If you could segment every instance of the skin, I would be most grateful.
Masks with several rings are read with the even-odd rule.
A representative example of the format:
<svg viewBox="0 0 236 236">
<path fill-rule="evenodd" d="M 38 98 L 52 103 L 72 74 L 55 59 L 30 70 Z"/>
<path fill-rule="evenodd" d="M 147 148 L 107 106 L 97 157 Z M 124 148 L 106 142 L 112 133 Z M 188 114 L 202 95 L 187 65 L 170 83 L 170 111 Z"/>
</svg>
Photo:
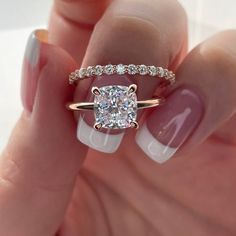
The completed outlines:
<svg viewBox="0 0 236 236">
<path fill-rule="evenodd" d="M 186 15 L 180 5 L 174 0 L 145 0 L 145 8 L 142 0 L 116 1 L 112 2 L 89 0 L 73 1 L 57 0 L 54 5 L 49 26 L 49 42 L 58 46 L 47 46 L 43 56 L 49 62 L 40 74 L 33 111 L 31 113 L 23 112 L 1 157 L 0 170 L 0 235 L 38 236 L 117 235 L 140 235 L 180 236 L 184 235 L 199 236 L 230 236 L 236 234 L 236 171 L 236 137 L 235 133 L 236 87 L 236 64 L 235 31 L 222 32 L 203 42 L 187 55 Z M 72 70 L 81 65 L 94 64 L 100 59 L 116 61 L 124 59 L 128 62 L 135 58 L 133 63 L 158 61 L 161 65 L 169 65 L 176 71 L 178 82 L 176 86 L 187 85 L 194 86 L 202 95 L 206 114 L 200 125 L 172 159 L 163 165 L 155 163 L 145 156 L 134 141 L 135 130 L 128 131 L 118 151 L 111 155 L 97 152 L 79 143 L 75 138 L 76 122 L 72 114 L 64 109 L 64 104 L 72 99 L 77 100 L 87 96 L 89 84 L 85 81 L 73 88 L 65 83 L 65 79 Z M 126 39 L 122 41 L 116 36 L 133 29 L 139 29 L 139 36 L 134 47 L 140 48 L 142 44 L 151 52 L 147 55 L 143 50 L 130 51 Z M 149 37 L 157 41 L 155 54 L 146 41 Z M 100 37 L 106 33 L 105 44 L 110 50 L 104 50 Z M 113 50 L 117 45 L 122 49 L 114 55 Z M 55 94 L 47 93 L 52 88 Z M 167 40 L 162 40 L 163 34 Z"/>
</svg>

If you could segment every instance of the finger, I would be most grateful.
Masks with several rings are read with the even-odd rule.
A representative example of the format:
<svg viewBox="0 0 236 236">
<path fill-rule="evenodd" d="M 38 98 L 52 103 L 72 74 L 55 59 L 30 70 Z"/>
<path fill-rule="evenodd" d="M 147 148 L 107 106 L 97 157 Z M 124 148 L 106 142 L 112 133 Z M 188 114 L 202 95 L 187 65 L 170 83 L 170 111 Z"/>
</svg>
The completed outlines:
<svg viewBox="0 0 236 236">
<path fill-rule="evenodd" d="M 71 1 L 59 0 L 55 0 L 53 9 L 51 15 L 49 25 L 49 42 L 59 46 L 67 50 L 76 60 L 80 65 L 84 56 L 86 48 L 95 24 L 100 18 L 106 8 L 108 4 L 108 0 L 79 0 Z"/>
<path fill-rule="evenodd" d="M 223 123 L 221 127 L 220 127 L 213 133 L 213 137 L 214 137 L 219 140 L 227 144 L 230 144 L 235 145 L 236 143 L 236 133 L 234 132 L 236 129 L 236 114 L 234 114 L 228 121 Z"/>
<path fill-rule="evenodd" d="M 47 36 L 45 31 L 36 31 L 31 36 L 28 42 L 24 61 L 22 87 L 22 96 L 23 104 L 25 109 L 12 133 L 10 140 L 1 157 L 0 168 L 0 235 L 42 235 L 49 236 L 54 235 L 58 227 L 61 222 L 73 188 L 73 184 L 76 176 L 87 151 L 86 147 L 78 143 L 73 132 L 75 128 L 75 123 L 73 118 L 70 113 L 65 108 L 66 102 L 72 98 L 73 90 L 67 83 L 66 79 L 69 72 L 75 68 L 75 63 L 65 51 L 59 48 L 45 43 Z"/>
<path fill-rule="evenodd" d="M 212 134 L 236 112 L 236 81 L 235 79 L 236 73 L 235 67 L 236 63 L 235 57 L 236 49 L 233 43 L 236 38 L 236 31 L 229 31 L 218 34 L 200 45 L 191 52 L 177 71 L 178 87 L 170 94 L 165 105 L 158 110 L 155 110 L 148 118 L 145 124 L 137 135 L 136 139 L 138 144 L 147 155 L 158 162 L 163 162 L 171 158 L 178 149 L 185 143 L 178 155 L 184 155 L 187 151 L 203 141 Z M 235 135 L 234 128 L 230 132 Z"/>
<path fill-rule="evenodd" d="M 83 67 L 90 65 L 105 65 L 110 63 L 115 64 L 139 64 L 156 65 L 174 68 L 179 62 L 186 45 L 186 27 L 185 14 L 176 1 L 153 1 L 131 0 L 129 1 L 114 1 L 109 7 L 97 25 L 92 35 L 83 63 Z M 80 81 L 75 97 L 75 101 L 92 100 L 93 98 L 90 91 L 93 86 L 101 87 L 107 85 L 120 85 L 127 86 L 133 83 L 138 84 L 138 100 L 150 98 L 160 81 L 157 78 L 149 76 L 116 75 L 110 76 L 104 76 L 98 76 L 92 81 L 91 79 Z M 105 129 L 98 131 L 92 128 L 94 124 L 94 116 L 92 112 L 85 112 L 80 115 L 77 133 L 78 139 L 83 143 L 94 149 L 108 153 L 112 153 L 116 151 L 122 140 L 125 131 L 120 129 L 113 131 Z M 84 97 L 89 93 L 88 98 Z"/>
</svg>

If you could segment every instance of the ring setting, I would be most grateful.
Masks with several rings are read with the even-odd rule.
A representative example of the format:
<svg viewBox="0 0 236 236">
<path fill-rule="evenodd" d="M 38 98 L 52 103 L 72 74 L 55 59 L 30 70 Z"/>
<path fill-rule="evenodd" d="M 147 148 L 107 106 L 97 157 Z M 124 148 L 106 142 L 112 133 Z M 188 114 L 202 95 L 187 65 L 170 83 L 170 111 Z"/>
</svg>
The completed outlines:
<svg viewBox="0 0 236 236">
<path fill-rule="evenodd" d="M 110 129 L 120 129 L 133 128 L 138 129 L 139 125 L 137 121 L 137 113 L 139 109 L 154 107 L 158 106 L 164 103 L 165 98 L 152 98 L 148 100 L 138 101 L 136 92 L 138 88 L 136 84 L 132 84 L 128 86 L 118 85 L 111 85 L 100 87 L 92 87 L 91 92 L 94 96 L 94 102 L 87 102 L 71 103 L 67 105 L 68 109 L 73 111 L 88 110 L 93 110 L 95 119 L 94 126 L 95 130 L 100 130 L 101 128 Z M 69 76 L 69 84 L 75 84 L 80 79 L 91 78 L 89 77 L 104 75 L 102 74 L 111 75 L 116 73 L 122 75 L 126 73 L 130 75 L 137 75 L 135 74 L 154 76 L 161 78 L 172 84 L 175 82 L 175 76 L 173 72 L 160 67 L 141 65 L 133 65 L 135 64 L 126 65 L 120 64 L 115 66 L 110 64 L 103 66 L 98 65 L 96 66 L 89 66 L 86 68 L 82 68 L 73 72 Z"/>
<path fill-rule="evenodd" d="M 76 111 L 81 110 L 94 110 L 95 122 L 94 127 L 97 131 L 102 128 L 111 129 L 117 129 L 134 128 L 138 129 L 137 114 L 138 109 L 148 108 L 158 106 L 164 103 L 164 98 L 155 98 L 147 100 L 142 101 L 138 101 L 136 93 L 137 89 L 137 84 L 131 84 L 130 86 L 112 85 L 100 87 L 92 87 L 91 91 L 94 96 L 94 102 L 85 102 L 68 104 L 68 109 Z"/>
</svg>

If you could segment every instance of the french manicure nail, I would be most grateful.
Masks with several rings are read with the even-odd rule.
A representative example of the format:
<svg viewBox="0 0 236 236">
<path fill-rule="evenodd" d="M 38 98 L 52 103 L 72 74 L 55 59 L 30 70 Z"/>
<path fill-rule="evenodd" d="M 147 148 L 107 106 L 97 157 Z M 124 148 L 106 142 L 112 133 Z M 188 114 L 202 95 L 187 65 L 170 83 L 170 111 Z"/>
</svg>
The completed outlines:
<svg viewBox="0 0 236 236">
<path fill-rule="evenodd" d="M 90 111 L 86 111 L 81 113 L 78 123 L 77 132 L 77 137 L 79 141 L 92 148 L 101 152 L 108 153 L 114 153 L 118 148 L 121 142 L 125 132 L 125 129 L 106 129 L 96 130 L 93 128 L 95 121 L 94 113 Z M 123 76 L 119 75 L 111 75 L 107 76 L 106 75 L 102 76 L 98 76 L 94 81 L 90 87 L 101 87 L 109 85 L 120 85 L 127 86 L 131 84 L 130 79 L 124 75 Z M 89 91 L 90 95 L 88 97 L 87 101 L 93 101 L 94 97 L 91 93 L 91 89 Z"/>
<path fill-rule="evenodd" d="M 40 70 L 42 65 L 40 63 L 40 53 L 43 40 L 47 37 L 47 31 L 45 30 L 37 30 L 33 32 L 32 32 L 28 39 L 27 45 L 26 46 L 23 64 L 22 73 L 21 94 L 22 101 L 24 109 L 30 113 L 32 112 L 33 108 L 34 100 L 37 87 L 37 84 Z"/>
<path fill-rule="evenodd" d="M 204 107 L 201 99 L 197 93 L 189 88 L 185 87 L 183 88 L 179 88 L 172 93 L 167 99 L 164 105 L 156 108 L 147 119 L 136 135 L 136 141 L 139 146 L 144 152 L 150 158 L 159 163 L 163 163 L 172 157 L 181 146 L 193 132 L 199 123 L 203 115 L 204 111 Z"/>
<path fill-rule="evenodd" d="M 93 128 L 86 123 L 82 117 L 81 116 L 78 123 L 77 136 L 77 137 L 81 142 L 90 147 L 101 152 L 108 153 L 114 153 L 118 148 L 122 140 L 124 133 L 125 132 L 123 132 L 116 134 L 111 134 L 98 131 Z"/>
</svg>

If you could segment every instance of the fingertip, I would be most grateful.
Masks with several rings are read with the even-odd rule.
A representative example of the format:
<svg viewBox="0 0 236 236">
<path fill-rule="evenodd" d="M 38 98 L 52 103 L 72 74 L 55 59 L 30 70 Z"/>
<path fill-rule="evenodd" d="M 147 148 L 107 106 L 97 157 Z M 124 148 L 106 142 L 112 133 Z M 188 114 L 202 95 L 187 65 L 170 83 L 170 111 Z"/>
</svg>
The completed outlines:
<svg viewBox="0 0 236 236">
<path fill-rule="evenodd" d="M 77 135 L 77 139 L 82 143 L 86 145 L 91 148 L 104 153 L 112 153 L 116 152 L 119 147 L 124 135 L 124 132 L 115 134 L 112 134 L 100 132 L 96 130 L 87 124 L 82 117 L 80 117 L 78 122 Z"/>
<path fill-rule="evenodd" d="M 68 53 L 64 50 L 58 47 L 48 43 L 48 30 L 34 30 L 30 35 L 26 46 L 23 64 L 22 71 L 21 94 L 22 101 L 24 109 L 30 114 L 33 110 L 35 97 L 37 92 L 38 84 L 40 83 L 39 79 L 41 76 L 43 70 L 47 69 L 49 74 L 51 73 L 50 71 L 54 70 L 55 72 L 50 78 L 49 82 L 56 79 L 54 87 L 60 87 L 61 83 L 62 82 L 66 84 L 66 81 L 59 80 L 57 77 L 62 77 L 66 78 L 69 73 L 76 68 L 76 63 Z"/>
<path fill-rule="evenodd" d="M 174 155 L 177 150 L 176 148 L 172 148 L 167 146 L 163 144 L 154 137 L 149 130 L 146 123 L 145 122 L 137 133 L 135 139 L 135 140 L 138 145 L 146 155 L 148 157 L 154 161 L 160 164 L 162 164 L 168 160 Z"/>
<path fill-rule="evenodd" d="M 173 91 L 167 98 L 165 103 L 163 106 L 159 107 L 152 112 L 147 118 L 146 122 L 139 131 L 136 136 L 136 141 L 139 146 L 144 152 L 147 156 L 156 161 L 162 163 L 170 159 L 183 145 L 193 134 L 197 130 L 198 126 L 201 121 L 204 114 L 204 104 L 199 94 L 192 87 L 188 86 L 182 86 Z"/>
</svg>

